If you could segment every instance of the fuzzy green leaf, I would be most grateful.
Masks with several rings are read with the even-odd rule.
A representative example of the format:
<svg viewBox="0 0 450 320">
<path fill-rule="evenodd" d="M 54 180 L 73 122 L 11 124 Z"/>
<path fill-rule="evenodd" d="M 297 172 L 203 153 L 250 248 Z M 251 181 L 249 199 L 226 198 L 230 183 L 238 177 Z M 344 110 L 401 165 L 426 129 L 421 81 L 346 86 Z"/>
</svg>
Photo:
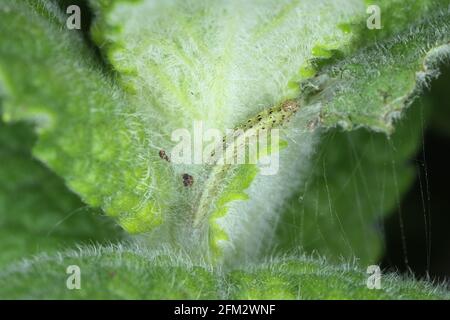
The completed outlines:
<svg viewBox="0 0 450 320">
<path fill-rule="evenodd" d="M 64 178 L 68 185 L 89 205 L 102 208 L 132 234 L 154 231 L 148 235 L 149 242 L 158 245 L 170 239 L 203 256 L 211 244 L 221 244 L 221 252 L 234 258 L 258 256 L 264 247 L 261 237 L 270 238 L 273 234 L 276 219 L 286 204 L 304 184 L 309 174 L 314 149 L 320 138 L 318 127 L 342 126 L 348 129 L 364 126 L 380 131 L 391 132 L 393 119 L 398 118 L 419 85 L 437 74 L 437 64 L 448 55 L 449 13 L 443 10 L 448 1 L 420 0 L 408 10 L 399 10 L 397 22 L 389 21 L 385 30 L 373 37 L 362 38 L 366 18 L 364 2 L 359 0 L 319 1 L 251 1 L 183 2 L 131 1 L 93 2 L 98 18 L 93 30 L 94 37 L 117 74 L 104 71 L 78 32 L 65 29 L 65 15 L 50 1 L 4 1 L 0 4 L 2 43 L 0 50 L 0 76 L 5 104 L 4 119 L 9 120 L 31 119 L 35 122 L 40 136 L 33 153 Z M 172 150 L 171 132 L 181 128 L 191 128 L 194 120 L 203 121 L 206 128 L 235 128 L 243 125 L 257 114 L 293 97 L 302 106 L 289 124 L 275 120 L 289 146 L 280 152 L 280 172 L 275 176 L 256 175 L 253 168 L 237 175 L 234 169 L 215 176 L 211 166 L 169 164 L 158 156 L 159 150 Z M 183 186 L 182 176 L 186 172 L 193 177 L 194 184 L 191 189 Z M 383 9 L 393 18 L 392 9 L 401 8 L 399 0 L 389 6 L 383 1 Z M 194 224 L 197 217 L 221 217 L 207 220 L 198 229 Z M 242 174 L 246 183 L 233 183 Z"/>
<path fill-rule="evenodd" d="M 111 216 L 115 217 L 130 233 L 147 230 L 161 223 L 164 204 L 147 201 L 149 191 L 157 185 L 158 190 L 164 190 L 163 183 L 158 184 L 162 170 L 156 163 L 151 169 L 156 171 L 149 175 L 149 165 L 146 161 L 149 150 L 142 150 L 142 122 L 134 117 L 134 107 L 126 102 L 121 91 L 101 68 L 77 31 L 65 29 L 66 17 L 55 4 L 48 1 L 3 1 L 0 5 L 2 42 L 0 49 L 0 77 L 4 94 L 4 119 L 9 121 L 26 119 L 35 123 L 39 138 L 33 150 L 34 155 L 63 177 L 70 188 L 80 195 L 85 202 L 94 207 L 101 207 Z"/>
<path fill-rule="evenodd" d="M 390 274 L 381 275 L 381 290 L 368 289 L 366 284 L 369 275 L 354 265 L 348 264 L 331 267 L 322 259 L 314 259 L 303 256 L 295 256 L 277 259 L 255 266 L 251 266 L 227 272 L 216 270 L 207 265 L 196 265 L 182 254 L 164 251 L 150 253 L 137 247 L 128 248 L 115 246 L 103 248 L 82 248 L 78 251 L 67 252 L 58 256 L 42 256 L 11 266 L 0 273 L 0 298 L 27 299 L 219 299 L 403 299 L 450 299 L 449 293 L 442 286 L 433 286 L 428 283 L 400 277 Z M 66 270 L 71 264 L 80 267 L 80 289 L 69 290 L 66 285 L 68 277 Z"/>
<path fill-rule="evenodd" d="M 343 257 L 349 259 L 356 257 L 361 265 L 368 265 L 378 262 L 383 252 L 384 232 L 382 223 L 385 216 L 399 206 L 402 196 L 408 189 L 415 176 L 415 168 L 409 161 L 416 153 L 422 142 L 422 131 L 427 122 L 430 106 L 427 100 L 421 100 L 413 106 L 397 125 L 395 133 L 390 136 L 361 129 L 349 132 L 336 129 L 325 134 L 312 161 L 314 165 L 303 187 L 286 202 L 285 209 L 279 219 L 275 241 L 267 245 L 271 250 L 286 251 L 301 248 L 307 252 L 318 252 L 339 262 Z"/>
<path fill-rule="evenodd" d="M 411 25 L 408 30 L 373 46 L 362 50 L 356 54 L 336 64 L 331 65 L 321 71 L 320 77 L 324 78 L 327 83 L 322 91 L 310 99 L 323 105 L 318 122 L 325 126 L 334 126 L 338 124 L 346 129 L 364 126 L 379 131 L 390 133 L 393 129 L 393 122 L 402 116 L 402 112 L 422 89 L 428 85 L 429 81 L 439 75 L 439 67 L 450 58 L 450 11 L 436 9 L 428 18 Z"/>
<path fill-rule="evenodd" d="M 31 156 L 30 149 L 35 139 L 30 127 L 23 124 L 7 125 L 0 123 L 0 156 L 1 160 L 0 173 L 0 267 L 15 260 L 44 252 L 55 252 L 79 244 L 97 242 L 103 243 L 122 239 L 121 234 L 108 218 L 99 214 L 82 203 L 78 198 L 65 187 L 63 181 Z"/>
</svg>

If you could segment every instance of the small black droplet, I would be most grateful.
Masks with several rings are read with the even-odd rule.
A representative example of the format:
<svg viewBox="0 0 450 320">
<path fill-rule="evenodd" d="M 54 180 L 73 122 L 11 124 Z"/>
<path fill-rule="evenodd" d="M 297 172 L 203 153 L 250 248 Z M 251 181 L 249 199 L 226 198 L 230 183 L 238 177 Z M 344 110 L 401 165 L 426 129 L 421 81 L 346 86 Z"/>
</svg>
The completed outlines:
<svg viewBox="0 0 450 320">
<path fill-rule="evenodd" d="M 170 162 L 170 158 L 169 157 L 164 150 L 160 150 L 159 153 L 159 157 L 164 160 L 168 162 Z"/>
<path fill-rule="evenodd" d="M 193 185 L 194 181 L 194 178 L 190 175 L 186 173 L 182 175 L 183 180 L 183 184 L 185 187 L 189 187 Z"/>
</svg>

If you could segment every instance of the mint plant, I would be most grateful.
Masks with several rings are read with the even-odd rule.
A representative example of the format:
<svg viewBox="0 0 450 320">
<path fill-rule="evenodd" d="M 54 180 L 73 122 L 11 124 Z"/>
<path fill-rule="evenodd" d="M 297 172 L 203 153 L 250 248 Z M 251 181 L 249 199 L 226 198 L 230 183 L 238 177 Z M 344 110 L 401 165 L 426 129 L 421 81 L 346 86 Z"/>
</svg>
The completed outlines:
<svg viewBox="0 0 450 320">
<path fill-rule="evenodd" d="M 420 145 L 428 102 L 412 103 L 450 58 L 450 13 L 448 0 L 368 1 L 357 0 L 311 1 L 89 1 L 95 19 L 88 32 L 93 46 L 82 32 L 67 28 L 66 7 L 57 1 L 5 0 L 0 5 L 0 88 L 3 119 L 0 144 L 5 160 L 0 170 L 2 179 L 1 212 L 2 243 L 15 244 L 0 257 L 0 298 L 129 298 L 317 299 L 450 298 L 448 290 L 438 285 L 390 274 L 384 275 L 381 290 L 367 289 L 365 267 L 376 264 L 383 250 L 382 234 L 372 226 L 394 207 L 415 176 L 407 161 Z M 242 130 L 243 137 L 251 137 L 251 129 L 280 131 L 280 142 L 274 147 L 261 147 L 263 155 L 279 157 L 279 169 L 276 175 L 263 175 L 260 164 L 173 163 L 170 152 L 176 144 L 172 138 L 174 130 L 192 127 L 194 122 L 201 122 L 206 129 Z M 71 291 L 65 286 L 66 266 L 78 265 L 82 271 L 82 290 Z M 379 7 L 382 29 L 368 28 L 367 6 Z M 31 259 L 29 244 L 37 241 L 43 252 Z M 75 210 L 73 224 L 63 225 L 69 211 Z M 379 180 L 379 172 L 390 172 Z M 113 219 L 124 231 L 112 225 Z M 81 242 L 77 250 L 69 247 Z M 26 256 L 21 262 L 11 260 Z"/>
</svg>

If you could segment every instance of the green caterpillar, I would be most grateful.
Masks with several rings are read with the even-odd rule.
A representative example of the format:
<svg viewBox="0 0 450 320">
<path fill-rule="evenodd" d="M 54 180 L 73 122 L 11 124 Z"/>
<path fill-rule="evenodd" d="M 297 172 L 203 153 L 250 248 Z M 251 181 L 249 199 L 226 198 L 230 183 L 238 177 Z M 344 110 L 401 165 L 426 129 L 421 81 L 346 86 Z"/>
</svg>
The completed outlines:
<svg viewBox="0 0 450 320">
<path fill-rule="evenodd" d="M 246 139 L 249 139 L 259 134 L 263 131 L 270 131 L 271 129 L 279 127 L 289 122 L 291 118 L 299 109 L 299 103 L 295 100 L 287 100 L 282 103 L 261 112 L 252 118 L 248 119 L 245 123 L 235 128 L 231 134 L 223 138 L 222 142 L 215 151 L 212 152 L 207 162 L 211 164 L 227 164 L 231 158 L 235 157 L 238 149 L 244 147 Z M 230 148 L 234 148 L 233 152 L 229 152 Z M 220 151 L 220 155 L 215 152 L 218 150 Z M 232 142 L 235 142 L 239 139 L 238 144 Z M 228 159 L 224 159 L 225 156 Z"/>
<path fill-rule="evenodd" d="M 213 152 L 211 155 L 210 163 L 215 164 L 215 167 L 210 174 L 206 182 L 205 188 L 199 200 L 198 205 L 194 218 L 194 227 L 198 227 L 205 217 L 210 212 L 211 198 L 218 194 L 224 180 L 231 166 L 227 161 L 226 157 L 230 158 L 235 156 L 238 149 L 245 145 L 246 139 L 257 135 L 262 131 L 270 131 L 271 129 L 279 127 L 289 122 L 292 117 L 300 108 L 299 102 L 295 100 L 287 100 L 282 103 L 258 113 L 255 117 L 249 119 L 243 124 L 235 128 L 229 136 L 223 138 L 222 143 L 219 147 L 224 152 L 220 156 Z M 238 138 L 241 144 L 234 143 Z M 234 148 L 232 152 L 228 152 L 230 148 Z M 231 141 L 233 143 L 227 144 Z"/>
<path fill-rule="evenodd" d="M 271 108 L 265 110 L 259 113 L 255 117 L 248 119 L 246 123 L 242 125 L 237 128 L 246 131 L 250 129 L 260 130 L 269 130 L 272 128 L 280 126 L 288 122 L 292 116 L 294 114 L 299 110 L 299 103 L 295 100 L 288 100 L 280 104 Z"/>
<path fill-rule="evenodd" d="M 246 123 L 236 128 L 246 131 L 250 129 L 261 130 L 269 130 L 272 128 L 280 126 L 286 123 L 299 108 L 298 102 L 294 100 L 287 100 L 280 104 L 271 108 L 265 110 L 259 113 L 255 117 L 248 119 Z"/>
</svg>

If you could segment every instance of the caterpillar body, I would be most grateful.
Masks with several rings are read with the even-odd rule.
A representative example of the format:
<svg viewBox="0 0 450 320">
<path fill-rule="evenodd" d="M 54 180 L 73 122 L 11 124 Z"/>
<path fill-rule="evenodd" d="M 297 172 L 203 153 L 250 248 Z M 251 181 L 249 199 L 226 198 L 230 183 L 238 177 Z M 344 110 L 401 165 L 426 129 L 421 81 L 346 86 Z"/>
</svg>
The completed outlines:
<svg viewBox="0 0 450 320">
<path fill-rule="evenodd" d="M 293 100 L 288 100 L 280 104 L 271 108 L 265 110 L 259 113 L 255 117 L 248 119 L 246 123 L 236 128 L 241 129 L 245 131 L 251 129 L 255 129 L 268 130 L 272 128 L 280 126 L 284 124 L 289 121 L 292 116 L 298 111 L 299 105 L 297 101 Z"/>
<path fill-rule="evenodd" d="M 248 119 L 245 123 L 235 128 L 229 136 L 224 137 L 221 144 L 211 154 L 208 163 L 216 165 L 207 180 L 204 191 L 201 195 L 194 219 L 194 226 L 198 226 L 205 216 L 209 213 L 211 204 L 210 197 L 220 192 L 222 182 L 230 168 L 230 166 L 239 149 L 245 147 L 248 140 L 264 131 L 269 131 L 274 128 L 280 127 L 290 121 L 292 117 L 300 108 L 298 100 L 287 100 L 282 103 L 261 112 L 252 118 Z"/>
<path fill-rule="evenodd" d="M 246 145 L 247 141 L 253 137 L 281 126 L 289 122 L 291 118 L 299 109 L 299 103 L 294 100 L 287 100 L 280 104 L 265 110 L 259 113 L 255 116 L 249 119 L 243 124 L 235 128 L 231 133 L 223 138 L 221 144 L 216 147 L 207 160 L 207 163 L 212 164 L 221 164 L 232 163 L 232 159 L 236 156 L 238 150 Z"/>
</svg>

